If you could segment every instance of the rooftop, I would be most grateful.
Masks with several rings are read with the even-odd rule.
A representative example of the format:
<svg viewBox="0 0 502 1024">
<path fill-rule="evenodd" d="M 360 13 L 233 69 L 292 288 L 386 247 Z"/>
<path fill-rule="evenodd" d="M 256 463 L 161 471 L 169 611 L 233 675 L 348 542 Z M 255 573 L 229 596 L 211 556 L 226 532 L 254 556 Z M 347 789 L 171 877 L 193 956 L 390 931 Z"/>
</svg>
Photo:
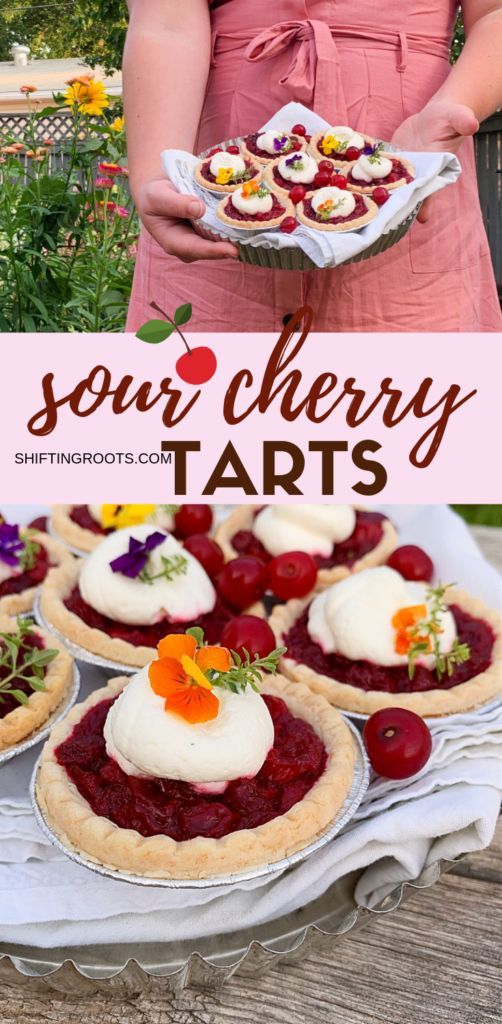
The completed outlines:
<svg viewBox="0 0 502 1024">
<path fill-rule="evenodd" d="M 87 72 L 94 73 L 96 78 L 104 82 L 107 92 L 112 96 L 120 96 L 122 92 L 122 76 L 120 71 L 110 76 L 106 76 L 101 68 L 91 69 L 82 61 L 77 58 L 32 60 L 24 67 L 17 66 L 12 62 L 0 62 L 0 113 L 25 112 L 28 108 L 27 98 L 19 92 L 21 85 L 34 85 L 38 93 L 32 94 L 31 99 L 33 105 L 41 108 L 51 104 L 53 93 L 64 91 L 67 80 L 73 76 Z"/>
</svg>

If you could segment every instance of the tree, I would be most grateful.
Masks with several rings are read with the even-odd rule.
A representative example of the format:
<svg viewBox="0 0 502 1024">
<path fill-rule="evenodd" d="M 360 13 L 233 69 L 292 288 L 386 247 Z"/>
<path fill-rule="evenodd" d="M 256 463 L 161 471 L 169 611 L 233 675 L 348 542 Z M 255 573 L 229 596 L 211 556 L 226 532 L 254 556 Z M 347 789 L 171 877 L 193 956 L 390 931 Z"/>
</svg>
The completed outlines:
<svg viewBox="0 0 502 1024">
<path fill-rule="evenodd" d="M 92 66 L 100 63 L 108 73 L 120 68 L 127 21 L 127 0 L 4 0 L 0 14 L 0 60 L 9 60 L 12 42 L 24 43 L 30 47 L 34 56 L 41 58 L 79 57 Z"/>
</svg>

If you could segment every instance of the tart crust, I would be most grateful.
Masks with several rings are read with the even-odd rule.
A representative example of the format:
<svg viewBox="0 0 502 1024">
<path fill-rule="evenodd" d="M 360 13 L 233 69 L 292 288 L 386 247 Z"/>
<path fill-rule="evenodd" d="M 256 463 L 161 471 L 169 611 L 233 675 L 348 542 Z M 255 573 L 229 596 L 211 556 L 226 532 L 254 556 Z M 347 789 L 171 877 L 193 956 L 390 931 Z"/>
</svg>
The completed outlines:
<svg viewBox="0 0 502 1024">
<path fill-rule="evenodd" d="M 350 167 L 352 164 L 347 161 L 342 161 L 333 156 L 326 156 L 319 147 L 319 144 L 322 138 L 327 134 L 327 130 L 324 130 L 313 135 L 312 136 L 309 145 L 309 153 L 317 159 L 328 159 L 333 161 L 338 166 L 346 168 Z M 365 145 L 374 145 L 377 141 L 372 137 L 368 136 L 360 132 L 359 134 L 363 135 Z"/>
<path fill-rule="evenodd" d="M 18 594 L 8 594 L 0 598 L 0 615 L 15 616 L 31 611 L 35 599 L 39 590 L 43 583 L 28 587 Z M 42 531 L 30 531 L 30 537 L 44 547 L 48 553 L 52 564 L 56 566 L 71 566 L 74 560 L 64 544 Z"/>
<path fill-rule="evenodd" d="M 244 158 L 252 160 L 263 166 L 277 159 L 277 156 L 273 156 L 272 154 L 267 154 L 263 157 L 261 157 L 247 149 L 245 138 L 241 141 L 241 154 Z M 286 151 L 288 152 L 279 155 L 279 157 L 292 155 L 295 152 L 302 152 L 306 150 L 307 144 L 305 139 L 292 133 L 286 133 L 297 142 L 301 142 L 301 149 Z"/>
<path fill-rule="evenodd" d="M 437 717 L 474 710 L 501 694 L 501 664 L 502 650 L 501 619 L 497 612 L 489 609 L 479 600 L 462 590 L 452 590 L 445 597 L 447 604 L 456 604 L 468 613 L 489 623 L 496 635 L 491 667 L 469 680 L 447 689 L 438 688 L 430 690 L 404 694 L 390 693 L 373 690 L 366 691 L 317 673 L 313 669 L 286 656 L 281 659 L 280 666 L 285 675 L 301 684 L 309 686 L 312 691 L 322 695 L 338 708 L 348 713 L 353 712 L 369 715 L 382 708 L 397 707 L 413 711 L 423 717 Z M 269 621 L 279 643 L 312 600 L 308 598 L 301 600 L 292 600 L 285 604 L 274 608 Z"/>
<path fill-rule="evenodd" d="M 237 190 L 243 182 L 224 185 L 209 181 L 202 175 L 202 166 L 207 162 L 208 158 L 204 158 L 196 167 L 194 171 L 194 177 L 201 187 L 214 193 L 228 194 Z M 248 169 L 252 171 L 252 177 L 247 180 L 252 180 L 260 175 L 262 168 L 252 157 L 245 157 L 253 160 L 252 167 Z"/>
<path fill-rule="evenodd" d="M 276 182 L 273 173 L 274 168 L 279 166 L 279 162 L 284 158 L 280 157 L 278 159 L 274 159 L 266 166 L 262 176 L 267 185 L 280 196 L 287 198 L 291 189 L 297 185 L 304 187 L 306 190 L 312 188 L 312 183 L 292 182 L 291 181 L 289 189 L 285 189 Z M 333 164 L 333 170 L 336 170 L 334 162 L 330 160 Z"/>
<path fill-rule="evenodd" d="M 40 608 L 43 618 L 49 627 L 53 627 L 67 639 L 92 654 L 120 664 L 140 668 L 148 664 L 156 654 L 156 647 L 136 646 L 120 638 L 113 638 L 103 631 L 89 626 L 78 616 L 64 605 L 64 601 L 78 582 L 84 560 L 73 558 L 71 562 L 49 572 L 42 588 L 40 603 Z M 262 602 L 258 602 L 245 611 L 263 618 L 265 613 Z M 169 624 L 166 619 L 166 633 L 169 633 Z"/>
<path fill-rule="evenodd" d="M 366 214 L 346 222 L 334 224 L 328 221 L 320 223 L 306 216 L 303 202 L 299 203 L 296 211 L 296 215 L 299 221 L 312 229 L 316 230 L 332 232 L 347 232 L 353 230 L 357 230 L 374 219 L 378 211 L 377 205 L 369 197 L 363 196 L 367 210 Z M 311 192 L 305 197 L 310 199 L 316 192 Z"/>
<path fill-rule="evenodd" d="M 324 772 L 304 798 L 284 814 L 256 828 L 239 830 L 220 839 L 201 837 L 179 842 L 163 835 L 144 837 L 134 830 L 121 828 L 108 819 L 95 814 L 55 758 L 55 750 L 71 733 L 75 725 L 92 706 L 119 693 L 129 681 L 123 677 L 115 678 L 76 707 L 53 730 L 43 749 L 36 784 L 36 798 L 44 817 L 66 846 L 105 866 L 150 877 L 196 879 L 237 872 L 277 861 L 303 848 L 323 833 L 341 808 L 351 788 L 357 753 L 355 740 L 343 717 L 323 698 L 306 687 L 277 676 L 264 680 L 263 691 L 283 698 L 293 714 L 309 722 L 323 742 L 328 754 L 328 761 Z"/>
<path fill-rule="evenodd" d="M 342 565 L 319 569 L 317 579 L 316 590 L 321 590 L 356 572 L 385 563 L 398 544 L 397 532 L 390 520 L 386 519 L 382 523 L 383 535 L 378 544 L 370 551 L 355 562 L 350 567 Z M 231 541 L 234 534 L 241 530 L 251 530 L 255 511 L 261 507 L 257 505 L 240 505 L 235 508 L 216 530 L 215 539 L 223 551 L 226 561 L 236 558 L 238 553 L 233 547 Z"/>
<path fill-rule="evenodd" d="M 281 196 L 280 201 L 284 208 L 283 213 L 279 216 L 266 221 L 257 221 L 252 219 L 246 220 L 237 220 L 227 215 L 225 208 L 229 198 L 227 197 L 219 203 L 216 209 L 216 214 L 221 221 L 226 224 L 239 229 L 254 230 L 267 230 L 279 226 L 287 216 L 295 217 L 295 208 L 293 204 L 289 199 Z"/>
<path fill-rule="evenodd" d="M 52 506 L 51 515 L 51 526 L 57 535 L 64 543 L 81 552 L 90 553 L 103 540 L 105 535 L 96 533 L 80 526 L 71 519 L 70 514 L 75 505 L 67 504 L 58 504 Z"/>
<path fill-rule="evenodd" d="M 17 707 L 0 719 L 0 752 L 7 750 L 26 739 L 45 723 L 63 700 L 70 688 L 73 677 L 73 659 L 61 641 L 43 629 L 35 627 L 33 631 L 44 639 L 47 648 L 58 649 L 59 654 L 47 667 L 44 679 L 45 689 L 32 692 L 28 698 L 28 704 Z M 16 620 L 3 618 L 0 621 L 0 631 L 5 632 L 16 630 Z"/>
<path fill-rule="evenodd" d="M 408 183 L 405 178 L 400 178 L 399 180 L 382 185 L 355 185 L 348 178 L 347 183 L 347 190 L 362 195 L 371 196 L 377 187 L 384 187 L 388 191 L 394 190 Z M 413 179 L 415 178 L 415 168 L 411 162 L 405 158 L 394 153 L 383 152 L 379 155 L 392 159 L 398 159 L 406 169 Z M 355 162 L 346 165 L 347 175 L 355 164 Z"/>
</svg>

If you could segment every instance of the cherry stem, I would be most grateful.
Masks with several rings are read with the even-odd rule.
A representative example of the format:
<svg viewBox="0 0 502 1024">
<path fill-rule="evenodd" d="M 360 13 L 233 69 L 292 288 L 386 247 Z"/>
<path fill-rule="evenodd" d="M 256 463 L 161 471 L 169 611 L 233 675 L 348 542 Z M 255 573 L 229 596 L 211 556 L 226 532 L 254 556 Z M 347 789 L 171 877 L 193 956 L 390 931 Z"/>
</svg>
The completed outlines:
<svg viewBox="0 0 502 1024">
<path fill-rule="evenodd" d="M 155 302 L 151 300 L 150 305 L 154 310 L 162 315 L 165 319 L 168 322 L 172 325 L 177 332 L 181 338 L 186 348 L 188 354 L 191 355 L 192 351 L 183 333 L 179 327 L 173 319 Z"/>
</svg>

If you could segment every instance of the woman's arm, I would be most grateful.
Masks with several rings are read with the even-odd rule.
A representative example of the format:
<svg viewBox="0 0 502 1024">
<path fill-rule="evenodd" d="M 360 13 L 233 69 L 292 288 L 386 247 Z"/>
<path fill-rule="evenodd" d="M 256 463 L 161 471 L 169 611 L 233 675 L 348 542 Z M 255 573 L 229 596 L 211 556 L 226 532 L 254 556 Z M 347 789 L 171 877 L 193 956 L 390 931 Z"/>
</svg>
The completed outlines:
<svg viewBox="0 0 502 1024">
<path fill-rule="evenodd" d="M 395 133 L 392 142 L 404 149 L 457 151 L 464 138 L 471 136 L 477 131 L 480 121 L 495 111 L 502 103 L 502 2 L 498 0 L 463 0 L 462 9 L 466 33 L 466 42 L 462 53 L 443 84 L 420 112 L 406 119 Z M 432 198 L 423 204 L 418 220 L 425 221 L 430 216 Z"/>
<path fill-rule="evenodd" d="M 180 195 L 163 175 L 159 154 L 165 148 L 178 148 L 193 151 L 204 98 L 210 59 L 210 20 L 207 0 L 142 0 L 128 0 L 130 21 L 124 54 L 124 100 L 132 194 L 144 225 L 165 251 L 187 262 L 199 259 L 235 257 L 237 249 L 230 243 L 216 243 L 205 241 L 195 234 L 187 219 L 200 217 L 205 207 L 200 200 Z"/>
</svg>

